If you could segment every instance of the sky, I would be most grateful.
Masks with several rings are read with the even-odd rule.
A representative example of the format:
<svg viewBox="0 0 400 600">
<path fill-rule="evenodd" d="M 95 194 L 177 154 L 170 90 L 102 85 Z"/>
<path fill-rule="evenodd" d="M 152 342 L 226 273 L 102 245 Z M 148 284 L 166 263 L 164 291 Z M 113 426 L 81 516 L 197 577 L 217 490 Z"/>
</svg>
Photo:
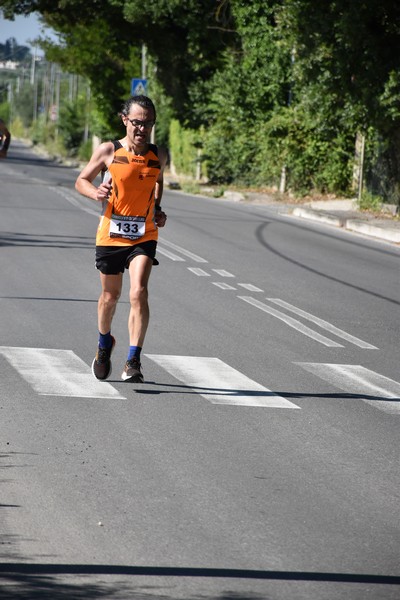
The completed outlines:
<svg viewBox="0 0 400 600">
<path fill-rule="evenodd" d="M 32 48 L 32 44 L 27 40 L 32 40 L 40 35 L 46 34 L 50 37 L 55 40 L 57 39 L 55 35 L 50 35 L 52 31 L 51 29 L 42 29 L 42 26 L 35 14 L 32 14 L 27 17 L 21 16 L 16 16 L 14 21 L 5 20 L 0 10 L 0 43 L 4 44 L 8 38 L 14 37 L 17 41 L 18 45 L 24 45 Z M 39 53 L 43 53 L 40 50 Z"/>
</svg>

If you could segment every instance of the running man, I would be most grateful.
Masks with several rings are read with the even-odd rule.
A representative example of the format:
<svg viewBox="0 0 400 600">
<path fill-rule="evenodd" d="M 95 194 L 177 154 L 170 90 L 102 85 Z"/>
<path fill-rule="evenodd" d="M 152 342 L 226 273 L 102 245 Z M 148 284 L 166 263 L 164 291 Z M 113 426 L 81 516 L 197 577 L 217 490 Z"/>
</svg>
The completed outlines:
<svg viewBox="0 0 400 600">
<path fill-rule="evenodd" d="M 122 375 L 123 381 L 144 382 L 141 366 L 140 356 L 149 322 L 148 283 L 153 264 L 159 264 L 155 257 L 158 237 L 158 227 L 164 227 L 167 218 L 161 207 L 163 188 L 163 173 L 167 159 L 167 150 L 150 143 L 150 134 L 156 120 L 156 112 L 153 102 L 147 96 L 132 96 L 123 105 L 120 115 L 127 133 L 122 139 L 102 143 L 94 152 L 89 162 L 82 170 L 76 181 L 76 190 L 83 195 L 102 203 L 102 211 L 96 237 L 96 268 L 100 271 L 101 292 L 98 303 L 98 322 L 99 338 L 97 352 L 92 364 L 92 372 L 97 379 L 106 380 L 111 374 L 111 354 L 115 345 L 115 339 L 111 334 L 112 321 L 121 292 L 124 270 L 128 269 L 130 280 L 130 311 L 128 320 L 129 342 L 130 346 Z M 93 182 L 100 173 L 103 181 L 96 187 Z"/>
<path fill-rule="evenodd" d="M 7 154 L 11 139 L 11 135 L 3 120 L 1 118 L 0 121 L 0 159 L 5 159 L 7 156 Z"/>
</svg>

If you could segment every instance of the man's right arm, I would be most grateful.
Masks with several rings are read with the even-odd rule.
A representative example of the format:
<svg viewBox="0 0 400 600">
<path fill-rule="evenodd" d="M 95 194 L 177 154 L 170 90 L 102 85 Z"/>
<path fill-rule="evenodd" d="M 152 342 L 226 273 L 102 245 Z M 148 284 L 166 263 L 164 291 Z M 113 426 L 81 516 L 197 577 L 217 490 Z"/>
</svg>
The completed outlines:
<svg viewBox="0 0 400 600">
<path fill-rule="evenodd" d="M 99 173 L 107 168 L 112 161 L 114 150 L 113 142 L 106 142 L 101 144 L 94 152 L 90 160 L 80 173 L 75 183 L 75 188 L 79 193 L 96 201 L 103 201 L 107 199 L 111 191 L 112 181 L 101 183 L 97 188 L 93 183 L 93 182 Z"/>
</svg>

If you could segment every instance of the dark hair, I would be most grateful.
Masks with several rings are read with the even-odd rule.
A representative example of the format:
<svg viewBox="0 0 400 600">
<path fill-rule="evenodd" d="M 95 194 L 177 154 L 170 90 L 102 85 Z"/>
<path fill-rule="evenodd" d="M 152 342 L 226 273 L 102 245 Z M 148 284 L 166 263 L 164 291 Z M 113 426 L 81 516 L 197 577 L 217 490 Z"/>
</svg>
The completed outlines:
<svg viewBox="0 0 400 600">
<path fill-rule="evenodd" d="M 133 104 L 136 104 L 146 109 L 152 109 L 154 114 L 154 120 L 156 120 L 156 110 L 154 104 L 150 98 L 144 95 L 135 95 L 137 96 L 132 96 L 125 101 L 122 105 L 120 114 L 124 116 L 128 115 Z"/>
</svg>

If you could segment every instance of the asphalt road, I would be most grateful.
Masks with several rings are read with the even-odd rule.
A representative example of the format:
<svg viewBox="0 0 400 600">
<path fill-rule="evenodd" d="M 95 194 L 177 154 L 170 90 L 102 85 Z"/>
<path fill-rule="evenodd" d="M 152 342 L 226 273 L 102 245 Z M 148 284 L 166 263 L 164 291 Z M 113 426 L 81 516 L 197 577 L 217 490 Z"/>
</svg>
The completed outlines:
<svg viewBox="0 0 400 600">
<path fill-rule="evenodd" d="M 399 347 L 400 248 L 279 213 L 279 207 L 248 205 L 166 191 L 163 202 L 169 220 L 159 239 L 159 265 L 153 269 L 150 286 L 151 321 L 143 353 L 144 385 L 131 385 L 119 380 L 127 350 L 128 286 L 126 282 L 112 329 L 118 343 L 113 355 L 113 372 L 107 384 L 94 381 L 90 369 L 97 342 L 96 309 L 99 287 L 93 252 L 99 206 L 74 192 L 75 170 L 41 159 L 16 141 L 8 159 L 0 162 L 1 247 L 0 340 L 0 545 L 0 597 L 5 599 L 260 600 L 394 600 L 400 598 L 399 442 L 400 396 Z"/>
</svg>

